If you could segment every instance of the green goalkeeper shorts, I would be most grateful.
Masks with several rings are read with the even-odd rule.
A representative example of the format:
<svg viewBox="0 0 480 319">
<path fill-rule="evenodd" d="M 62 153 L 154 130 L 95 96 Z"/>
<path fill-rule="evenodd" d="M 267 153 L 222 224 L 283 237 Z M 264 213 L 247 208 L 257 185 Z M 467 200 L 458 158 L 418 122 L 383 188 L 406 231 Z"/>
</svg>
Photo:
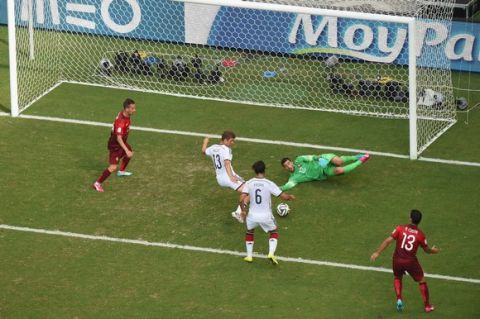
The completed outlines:
<svg viewBox="0 0 480 319">
<path fill-rule="evenodd" d="M 333 158 L 337 156 L 336 154 L 332 153 L 327 153 L 325 154 L 321 154 L 319 157 L 324 159 L 330 162 Z"/>
<path fill-rule="evenodd" d="M 321 154 L 320 157 L 321 158 L 328 161 L 328 162 L 327 166 L 323 169 L 324 173 L 324 175 L 329 176 L 335 176 L 335 170 L 336 166 L 333 164 L 331 162 L 332 159 L 337 156 L 336 154 L 332 153 L 329 153 L 325 154 Z"/>
</svg>

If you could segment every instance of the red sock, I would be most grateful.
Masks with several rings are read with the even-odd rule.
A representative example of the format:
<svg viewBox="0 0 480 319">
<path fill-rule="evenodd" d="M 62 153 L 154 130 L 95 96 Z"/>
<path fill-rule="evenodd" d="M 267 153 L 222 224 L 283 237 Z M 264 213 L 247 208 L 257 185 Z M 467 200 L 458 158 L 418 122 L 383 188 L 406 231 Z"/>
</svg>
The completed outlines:
<svg viewBox="0 0 480 319">
<path fill-rule="evenodd" d="M 422 282 L 424 283 L 420 283 L 419 286 L 423 301 L 424 301 L 424 305 L 427 306 L 429 305 L 429 290 L 426 282 Z"/>
<path fill-rule="evenodd" d="M 272 239 L 273 238 L 278 240 L 278 233 L 276 232 L 272 232 L 274 233 L 270 233 L 270 239 Z"/>
<path fill-rule="evenodd" d="M 126 169 L 126 168 L 130 160 L 131 159 L 125 156 L 122 160 L 120 165 L 120 169 L 118 170 L 123 171 Z"/>
<path fill-rule="evenodd" d="M 105 169 L 102 174 L 97 180 L 98 183 L 103 183 L 103 181 L 105 181 L 111 174 L 111 172 L 107 169 Z"/>
<path fill-rule="evenodd" d="M 253 242 L 254 240 L 254 234 L 252 233 L 246 233 L 245 237 L 245 241 L 248 242 Z"/>
<path fill-rule="evenodd" d="M 401 295 L 402 293 L 402 279 L 400 278 L 395 277 L 394 280 L 394 287 L 397 299 L 402 299 Z"/>
</svg>

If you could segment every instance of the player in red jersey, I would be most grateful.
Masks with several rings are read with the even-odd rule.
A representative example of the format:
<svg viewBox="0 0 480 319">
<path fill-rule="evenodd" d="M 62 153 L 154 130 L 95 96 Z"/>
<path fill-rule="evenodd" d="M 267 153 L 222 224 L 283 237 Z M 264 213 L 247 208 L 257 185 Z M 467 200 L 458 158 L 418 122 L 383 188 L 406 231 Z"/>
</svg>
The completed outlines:
<svg viewBox="0 0 480 319">
<path fill-rule="evenodd" d="M 417 259 L 416 254 L 419 244 L 427 254 L 436 254 L 440 250 L 435 246 L 429 247 L 427 243 L 426 237 L 422 231 L 417 227 L 423 217 L 420 211 L 413 209 L 410 214 L 411 224 L 397 226 L 390 236 L 386 238 L 375 252 L 371 256 L 371 261 L 375 261 L 382 251 L 386 249 L 394 239 L 396 242 L 396 248 L 393 257 L 394 287 L 397 299 L 397 310 L 402 311 L 404 307 L 401 295 L 402 289 L 402 278 L 406 271 L 417 283 L 418 281 L 421 294 L 424 302 L 425 312 L 430 312 L 434 310 L 434 306 L 429 303 L 429 292 L 427 284 L 424 278 L 423 270 Z"/>
<path fill-rule="evenodd" d="M 113 125 L 110 138 L 108 142 L 109 158 L 109 164 L 108 168 L 104 170 L 102 174 L 93 185 L 93 188 L 100 192 L 104 192 L 102 185 L 103 181 L 107 179 L 111 174 L 117 170 L 119 161 L 121 160 L 120 168 L 117 173 L 117 176 L 129 176 L 133 173 L 125 171 L 125 170 L 134 153 L 131 147 L 127 142 L 130 125 L 130 117 L 136 110 L 135 102 L 131 99 L 127 98 L 123 104 L 123 111 L 119 112 Z"/>
</svg>

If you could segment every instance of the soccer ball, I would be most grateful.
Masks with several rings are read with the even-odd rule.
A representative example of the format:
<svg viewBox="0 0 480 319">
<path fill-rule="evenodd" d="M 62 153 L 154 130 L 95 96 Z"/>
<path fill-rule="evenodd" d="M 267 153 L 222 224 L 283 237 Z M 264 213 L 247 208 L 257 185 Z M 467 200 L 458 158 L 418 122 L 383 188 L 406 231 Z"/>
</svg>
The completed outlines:
<svg viewBox="0 0 480 319">
<path fill-rule="evenodd" d="M 112 74 L 113 65 L 112 64 L 109 59 L 103 58 L 102 58 L 99 64 L 99 69 L 102 75 L 111 76 Z"/>
<path fill-rule="evenodd" d="M 283 217 L 287 216 L 290 210 L 288 204 L 284 203 L 280 203 L 277 207 L 277 212 L 279 216 Z"/>
</svg>

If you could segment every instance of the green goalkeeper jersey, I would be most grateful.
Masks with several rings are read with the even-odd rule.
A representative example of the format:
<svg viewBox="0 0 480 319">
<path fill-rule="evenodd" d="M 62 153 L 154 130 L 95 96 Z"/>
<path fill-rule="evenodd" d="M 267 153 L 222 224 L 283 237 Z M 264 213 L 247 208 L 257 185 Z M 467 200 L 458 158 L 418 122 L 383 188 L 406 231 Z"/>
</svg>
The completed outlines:
<svg viewBox="0 0 480 319">
<path fill-rule="evenodd" d="M 311 155 L 304 155 L 296 158 L 294 162 L 294 172 L 290 176 L 288 182 L 284 185 L 279 188 L 283 191 L 286 191 L 294 187 L 299 183 L 312 181 L 323 180 L 327 179 L 327 175 L 324 171 L 324 167 L 320 166 L 320 158 L 323 156 Z"/>
</svg>

